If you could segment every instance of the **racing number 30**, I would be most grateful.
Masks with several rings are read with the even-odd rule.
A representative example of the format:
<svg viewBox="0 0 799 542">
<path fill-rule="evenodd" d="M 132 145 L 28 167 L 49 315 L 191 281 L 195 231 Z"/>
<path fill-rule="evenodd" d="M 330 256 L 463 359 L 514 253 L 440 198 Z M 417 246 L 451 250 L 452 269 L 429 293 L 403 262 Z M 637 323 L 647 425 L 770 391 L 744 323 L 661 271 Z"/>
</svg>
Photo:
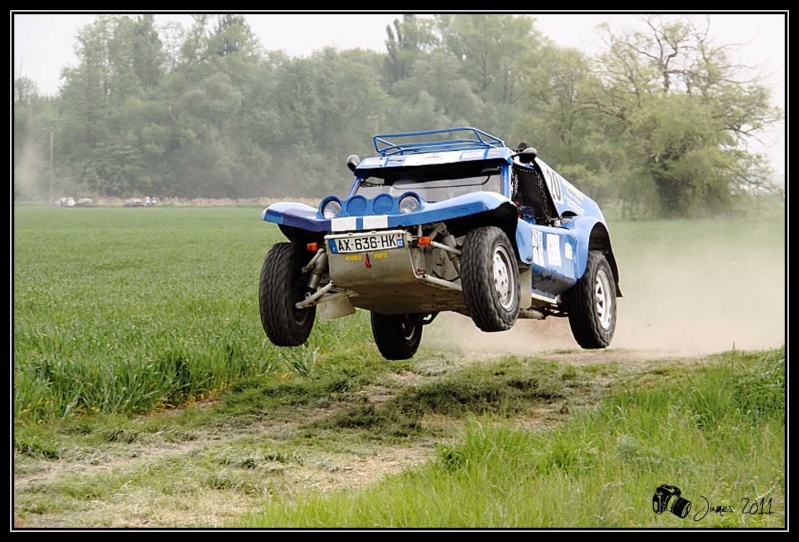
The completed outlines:
<svg viewBox="0 0 799 542">
<path fill-rule="evenodd" d="M 563 203 L 562 187 L 557 175 L 551 170 L 547 169 L 545 172 L 546 181 L 552 197 L 555 202 L 559 203 Z"/>
</svg>

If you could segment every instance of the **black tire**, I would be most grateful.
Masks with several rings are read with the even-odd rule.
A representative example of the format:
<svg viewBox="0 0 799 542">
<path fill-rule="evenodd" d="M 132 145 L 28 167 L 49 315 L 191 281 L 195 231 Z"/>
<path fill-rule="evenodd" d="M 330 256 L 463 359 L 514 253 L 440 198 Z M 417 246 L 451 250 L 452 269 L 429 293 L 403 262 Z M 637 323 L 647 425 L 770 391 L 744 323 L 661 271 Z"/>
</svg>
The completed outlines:
<svg viewBox="0 0 799 542">
<path fill-rule="evenodd" d="M 495 332 L 508 330 L 514 325 L 518 317 L 520 296 L 518 267 L 513 247 L 507 236 L 499 227 L 478 227 L 468 233 L 461 249 L 461 283 L 467 310 L 477 327 L 486 332 Z"/>
<path fill-rule="evenodd" d="M 407 315 L 387 315 L 371 312 L 371 324 L 373 336 L 378 349 L 383 357 L 388 360 L 404 360 L 412 358 L 420 345 L 423 327 L 421 319 L 415 319 Z"/>
<path fill-rule="evenodd" d="M 563 294 L 563 300 L 568 313 L 569 322 L 574 338 L 583 349 L 598 349 L 607 347 L 613 338 L 616 324 L 616 295 L 614 275 L 605 255 L 598 251 L 590 251 L 585 272 L 575 285 Z"/>
<path fill-rule="evenodd" d="M 307 341 L 314 323 L 316 308 L 299 309 L 295 308 L 295 303 L 304 299 L 307 292 L 308 274 L 301 275 L 301 268 L 310 261 L 311 255 L 302 246 L 290 243 L 276 243 L 268 252 L 262 266 L 259 289 L 259 301 L 261 320 L 265 333 L 272 343 L 278 346 L 299 346 Z"/>
</svg>

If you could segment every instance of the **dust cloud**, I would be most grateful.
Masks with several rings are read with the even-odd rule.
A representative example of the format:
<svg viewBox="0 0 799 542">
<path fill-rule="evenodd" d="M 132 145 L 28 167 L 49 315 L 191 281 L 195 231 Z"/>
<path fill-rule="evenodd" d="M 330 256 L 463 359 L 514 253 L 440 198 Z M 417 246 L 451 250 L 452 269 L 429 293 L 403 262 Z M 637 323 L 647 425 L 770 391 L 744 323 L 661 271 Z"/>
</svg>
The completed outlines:
<svg viewBox="0 0 799 542">
<path fill-rule="evenodd" d="M 783 346 L 786 340 L 786 279 L 784 233 L 771 226 L 770 233 L 753 228 L 744 232 L 745 239 L 732 240 L 716 227 L 713 233 L 704 233 L 701 227 L 689 240 L 665 241 L 663 233 L 648 243 L 638 239 L 621 242 L 614 240 L 614 248 L 620 268 L 620 285 L 624 297 L 618 299 L 616 332 L 610 348 L 654 351 L 676 355 L 702 355 L 730 350 L 756 350 Z M 549 350 L 580 348 L 572 336 L 567 318 L 550 318 L 542 321 L 521 320 L 508 332 L 486 333 L 479 330 L 468 317 L 444 312 L 425 330 L 423 345 L 433 348 L 454 351 L 520 355 Z"/>
<path fill-rule="evenodd" d="M 27 137 L 14 163 L 14 191 L 17 198 L 32 200 L 41 199 L 48 196 L 43 187 L 49 186 L 49 162 L 43 149 L 35 143 L 33 135 Z"/>
</svg>

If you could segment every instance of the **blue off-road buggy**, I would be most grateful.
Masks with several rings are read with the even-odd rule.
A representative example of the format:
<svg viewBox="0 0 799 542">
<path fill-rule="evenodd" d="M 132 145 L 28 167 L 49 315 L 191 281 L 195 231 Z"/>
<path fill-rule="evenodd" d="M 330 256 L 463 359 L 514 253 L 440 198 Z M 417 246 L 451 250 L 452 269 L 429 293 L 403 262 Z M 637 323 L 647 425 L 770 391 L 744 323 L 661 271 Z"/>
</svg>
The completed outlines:
<svg viewBox="0 0 799 542">
<path fill-rule="evenodd" d="M 616 323 L 616 298 L 620 297 L 619 276 L 606 222 L 597 204 L 537 157 L 536 150 L 523 144 L 512 150 L 501 139 L 472 127 L 379 135 L 372 138 L 378 155 L 361 161 L 352 154 L 346 162 L 356 177 L 347 197 L 326 196 L 316 208 L 300 203 L 275 203 L 263 211 L 262 219 L 277 224 L 289 242 L 275 244 L 266 256 L 260 276 L 259 303 L 263 327 L 269 339 L 278 346 L 298 346 L 308 340 L 315 318 L 329 319 L 352 315 L 357 307 L 371 311 L 371 327 L 377 347 L 386 359 L 411 359 L 420 344 L 423 327 L 444 310 L 468 315 L 483 332 L 508 331 L 519 318 L 568 317 L 575 340 L 584 348 L 605 348 L 612 340 Z"/>
</svg>

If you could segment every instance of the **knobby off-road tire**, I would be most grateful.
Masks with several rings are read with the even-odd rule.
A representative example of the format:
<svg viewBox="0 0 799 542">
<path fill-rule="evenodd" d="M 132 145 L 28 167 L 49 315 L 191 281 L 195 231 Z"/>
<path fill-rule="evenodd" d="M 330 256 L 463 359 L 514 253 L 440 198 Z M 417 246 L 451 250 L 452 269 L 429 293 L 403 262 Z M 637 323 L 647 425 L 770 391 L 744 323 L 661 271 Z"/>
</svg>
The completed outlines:
<svg viewBox="0 0 799 542">
<path fill-rule="evenodd" d="M 461 283 L 467 310 L 477 327 L 486 332 L 495 332 L 508 330 L 514 325 L 518 317 L 520 296 L 518 267 L 513 247 L 507 236 L 500 228 L 491 226 L 476 228 L 468 233 L 461 249 Z"/>
<path fill-rule="evenodd" d="M 265 333 L 272 343 L 278 346 L 299 346 L 307 341 L 314 323 L 316 308 L 299 309 L 295 308 L 295 303 L 304 299 L 307 291 L 308 275 L 301 275 L 301 268 L 309 262 L 311 255 L 302 246 L 289 243 L 277 243 L 269 250 L 263 263 L 260 276 L 259 299 L 261 320 Z"/>
<path fill-rule="evenodd" d="M 403 360 L 413 358 L 420 344 L 423 327 L 421 320 L 408 317 L 404 315 L 387 315 L 371 312 L 371 324 L 373 336 L 378 349 L 383 357 L 388 360 Z"/>
<path fill-rule="evenodd" d="M 614 275 L 605 255 L 598 251 L 589 251 L 586 272 L 575 285 L 563 294 L 563 300 L 567 310 L 569 322 L 574 338 L 582 348 L 589 349 L 605 348 L 609 345 L 614 335 L 616 323 L 616 295 Z"/>
</svg>

